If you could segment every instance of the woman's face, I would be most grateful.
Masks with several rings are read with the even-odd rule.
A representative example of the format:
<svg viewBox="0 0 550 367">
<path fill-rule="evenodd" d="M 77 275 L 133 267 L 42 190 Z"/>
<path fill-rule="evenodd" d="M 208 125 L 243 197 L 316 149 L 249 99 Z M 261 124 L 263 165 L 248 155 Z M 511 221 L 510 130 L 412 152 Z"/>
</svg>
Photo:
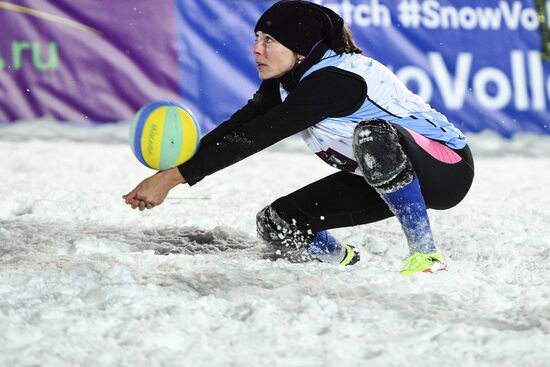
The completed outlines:
<svg viewBox="0 0 550 367">
<path fill-rule="evenodd" d="M 262 79 L 268 79 L 282 76 L 286 72 L 293 68 L 297 61 L 298 57 L 295 53 L 276 40 L 271 36 L 269 34 L 258 31 L 256 34 L 256 39 L 252 50 L 255 57 L 259 76 Z"/>
</svg>

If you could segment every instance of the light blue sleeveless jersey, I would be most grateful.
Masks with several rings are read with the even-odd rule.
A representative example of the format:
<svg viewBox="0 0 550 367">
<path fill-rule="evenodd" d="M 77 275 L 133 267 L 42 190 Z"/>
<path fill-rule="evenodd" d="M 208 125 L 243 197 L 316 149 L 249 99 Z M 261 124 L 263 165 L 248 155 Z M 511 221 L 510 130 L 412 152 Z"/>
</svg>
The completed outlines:
<svg viewBox="0 0 550 367">
<path fill-rule="evenodd" d="M 358 54 L 345 54 L 339 55 L 329 49 L 320 62 L 311 67 L 302 77 L 302 79 L 321 68 L 334 67 L 351 72 L 360 76 L 367 82 L 367 98 L 358 110 L 347 116 L 335 118 L 328 118 L 301 132 L 302 137 L 313 152 L 318 154 L 324 152 L 335 152 L 355 161 L 352 146 L 353 133 L 357 124 L 363 120 L 379 118 L 402 126 L 430 139 L 439 141 L 453 149 L 462 149 L 466 144 L 466 140 L 462 132 L 452 125 L 443 114 L 438 112 L 407 88 L 396 76 L 392 71 L 374 59 Z M 283 101 L 286 97 L 287 93 L 281 86 L 281 97 Z M 362 174 L 357 169 L 356 174 Z"/>
</svg>

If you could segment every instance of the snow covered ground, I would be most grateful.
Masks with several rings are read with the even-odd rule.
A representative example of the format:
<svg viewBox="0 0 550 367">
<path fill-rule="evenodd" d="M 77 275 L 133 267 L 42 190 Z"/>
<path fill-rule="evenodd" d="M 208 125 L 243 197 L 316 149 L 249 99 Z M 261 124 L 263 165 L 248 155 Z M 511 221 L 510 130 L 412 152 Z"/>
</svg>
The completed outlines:
<svg viewBox="0 0 550 367">
<path fill-rule="evenodd" d="M 294 264 L 263 259 L 264 248 L 255 236 L 255 213 L 278 197 L 334 171 L 304 149 L 303 142 L 291 139 L 206 179 L 193 188 L 182 186 L 174 189 L 163 206 L 144 212 L 130 210 L 120 197 L 152 172 L 139 164 L 126 144 L 127 124 L 82 129 L 38 121 L 0 127 L 0 366 L 336 366 L 403 366 L 407 365 L 492 366 L 550 366 L 550 137 L 519 136 L 509 142 L 487 133 L 469 137 L 476 159 L 476 178 L 470 194 L 459 206 L 444 212 L 430 211 L 435 235 L 450 264 L 448 272 L 404 277 L 398 271 L 408 251 L 396 220 L 333 231 L 341 240 L 360 246 L 364 260 L 357 266 L 343 270 L 321 263 Z"/>
</svg>

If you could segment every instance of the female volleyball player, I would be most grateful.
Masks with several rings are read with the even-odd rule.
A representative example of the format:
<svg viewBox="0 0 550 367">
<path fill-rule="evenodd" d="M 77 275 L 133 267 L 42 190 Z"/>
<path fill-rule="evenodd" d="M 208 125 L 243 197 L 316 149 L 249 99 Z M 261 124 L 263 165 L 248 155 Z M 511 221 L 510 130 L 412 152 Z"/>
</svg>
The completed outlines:
<svg viewBox="0 0 550 367">
<path fill-rule="evenodd" d="M 402 273 L 432 272 L 447 267 L 433 237 L 427 210 L 452 208 L 465 197 L 471 185 L 474 174 L 473 160 L 464 135 L 443 116 L 406 88 L 389 69 L 373 59 L 362 55 L 341 17 L 328 8 L 304 1 L 278 1 L 260 17 L 255 28 L 256 40 L 252 49 L 262 83 L 252 99 L 226 121 L 202 138 L 199 150 L 189 161 L 177 167 L 148 177 L 123 198 L 132 208 L 149 209 L 162 203 L 171 188 L 180 183 L 195 184 L 205 177 L 233 164 L 293 134 L 300 133 L 311 150 L 327 163 L 338 168 L 338 172 L 278 199 L 257 214 L 257 228 L 260 236 L 275 246 L 287 246 L 305 249 L 310 255 L 323 261 L 351 265 L 359 260 L 359 254 L 353 246 L 340 244 L 328 229 L 370 223 L 394 216 L 399 220 L 411 253 L 405 261 Z"/>
</svg>

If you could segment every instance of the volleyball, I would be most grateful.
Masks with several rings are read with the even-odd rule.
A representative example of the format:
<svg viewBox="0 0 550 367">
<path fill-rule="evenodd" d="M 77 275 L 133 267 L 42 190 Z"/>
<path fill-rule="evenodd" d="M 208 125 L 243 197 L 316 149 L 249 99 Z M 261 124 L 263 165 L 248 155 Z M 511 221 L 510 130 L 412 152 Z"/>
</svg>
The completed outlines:
<svg viewBox="0 0 550 367">
<path fill-rule="evenodd" d="M 157 170 L 166 170 L 177 166 L 189 160 L 198 149 L 200 141 L 200 127 L 190 110 L 176 103 L 169 101 L 155 101 L 145 105 L 137 112 L 131 124 L 129 137 L 129 141 L 132 151 L 139 161 L 147 167 Z"/>
</svg>

